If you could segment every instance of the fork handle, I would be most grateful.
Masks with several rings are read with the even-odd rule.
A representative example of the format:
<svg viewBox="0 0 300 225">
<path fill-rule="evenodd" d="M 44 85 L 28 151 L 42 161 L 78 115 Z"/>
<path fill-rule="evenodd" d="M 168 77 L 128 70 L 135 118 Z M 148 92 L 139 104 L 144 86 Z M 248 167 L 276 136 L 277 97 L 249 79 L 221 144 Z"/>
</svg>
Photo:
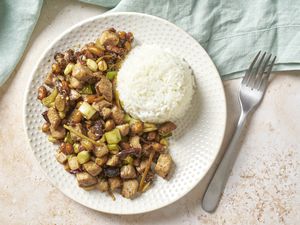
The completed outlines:
<svg viewBox="0 0 300 225">
<path fill-rule="evenodd" d="M 239 152 L 238 144 L 242 133 L 243 128 L 245 124 L 248 113 L 245 113 L 242 111 L 234 133 L 232 138 L 225 153 L 224 154 L 223 158 L 217 168 L 209 184 L 202 200 L 202 207 L 205 211 L 210 212 L 214 212 L 217 207 L 224 189 L 227 181 L 230 174 L 235 161 Z"/>
</svg>

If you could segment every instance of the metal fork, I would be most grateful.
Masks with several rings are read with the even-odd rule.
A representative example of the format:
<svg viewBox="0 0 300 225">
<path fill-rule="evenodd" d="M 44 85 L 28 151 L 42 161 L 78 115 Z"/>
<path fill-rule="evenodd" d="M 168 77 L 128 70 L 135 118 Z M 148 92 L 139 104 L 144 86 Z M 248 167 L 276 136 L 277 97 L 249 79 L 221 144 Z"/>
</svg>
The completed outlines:
<svg viewBox="0 0 300 225">
<path fill-rule="evenodd" d="M 269 63 L 272 56 L 271 54 L 266 58 L 267 53 L 265 52 L 260 58 L 261 52 L 259 52 L 254 59 L 249 68 L 246 72 L 241 84 L 239 94 L 239 100 L 241 109 L 241 113 L 237 124 L 236 129 L 224 155 L 209 184 L 202 200 L 202 207 L 205 211 L 210 212 L 214 212 L 217 207 L 231 171 L 235 161 L 239 152 L 238 146 L 242 131 L 244 126 L 247 119 L 251 114 L 258 106 L 262 100 L 268 85 L 268 80 L 273 66 L 276 59 L 276 55 L 273 59 L 269 65 Z"/>
</svg>

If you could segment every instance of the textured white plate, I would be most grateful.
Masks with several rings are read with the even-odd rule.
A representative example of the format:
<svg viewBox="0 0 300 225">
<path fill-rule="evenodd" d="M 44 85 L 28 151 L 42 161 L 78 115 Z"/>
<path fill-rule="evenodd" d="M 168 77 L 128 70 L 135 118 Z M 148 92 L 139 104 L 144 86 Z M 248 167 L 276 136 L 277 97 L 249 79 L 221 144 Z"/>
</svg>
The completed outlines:
<svg viewBox="0 0 300 225">
<path fill-rule="evenodd" d="M 170 204 L 185 195 L 202 179 L 210 167 L 218 152 L 224 135 L 226 119 L 226 106 L 223 88 L 219 75 L 213 63 L 205 51 L 195 40 L 182 30 L 167 21 L 149 15 L 134 13 L 114 13 L 91 18 L 73 27 L 56 40 L 42 56 L 33 73 L 27 89 L 27 94 L 25 102 L 25 128 L 34 154 L 47 176 L 55 186 L 70 198 L 86 206 L 99 211 L 117 214 L 133 214 L 151 211 Z M 184 120 L 177 122 L 178 127 L 171 141 L 170 150 L 176 165 L 176 169 L 170 181 L 166 181 L 160 178 L 156 180 L 153 187 L 140 197 L 130 201 L 116 194 L 117 199 L 113 202 L 110 197 L 98 191 L 87 192 L 78 187 L 74 176 L 66 172 L 53 156 L 57 146 L 48 142 L 47 138 L 40 130 L 43 120 L 41 113 L 45 110 L 37 99 L 37 89 L 43 82 L 44 77 L 50 69 L 54 53 L 60 51 L 93 41 L 105 28 L 114 27 L 118 30 L 130 31 L 134 33 L 136 43 L 158 44 L 163 47 L 169 49 L 186 60 L 193 69 L 197 86 L 196 94 L 194 95 L 192 107 L 188 112 Z"/>
</svg>

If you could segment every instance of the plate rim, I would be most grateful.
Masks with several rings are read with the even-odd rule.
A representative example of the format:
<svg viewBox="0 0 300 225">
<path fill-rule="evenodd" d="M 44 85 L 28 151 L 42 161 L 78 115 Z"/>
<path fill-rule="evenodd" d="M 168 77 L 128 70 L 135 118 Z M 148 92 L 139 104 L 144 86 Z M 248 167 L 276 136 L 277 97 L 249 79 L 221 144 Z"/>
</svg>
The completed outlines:
<svg viewBox="0 0 300 225">
<path fill-rule="evenodd" d="M 25 130 L 27 142 L 41 170 L 49 182 L 62 193 L 69 198 L 78 203 L 86 207 L 96 211 L 109 214 L 120 215 L 135 215 L 155 211 L 162 208 L 166 207 L 172 204 L 182 198 L 190 192 L 201 182 L 213 165 L 221 149 L 225 134 L 227 123 L 227 104 L 225 92 L 224 88 L 219 72 L 216 67 L 215 64 L 207 52 L 194 37 L 184 30 L 171 22 L 165 19 L 155 16 L 143 13 L 133 12 L 106 12 L 100 15 L 90 17 L 79 22 L 71 26 L 54 39 L 49 45 L 42 53 L 39 57 L 32 70 L 28 79 L 27 83 L 25 87 L 25 93 L 23 101 L 23 125 Z M 115 212 L 107 210 L 100 210 L 97 208 L 86 204 L 80 200 L 75 198 L 63 189 L 59 188 L 55 181 L 49 176 L 43 168 L 34 151 L 29 136 L 26 116 L 27 100 L 30 93 L 30 86 L 37 71 L 40 64 L 47 53 L 47 52 L 51 50 L 55 44 L 67 34 L 76 28 L 82 26 L 82 25 L 95 20 L 112 16 L 119 16 L 117 15 L 132 16 L 136 16 L 147 17 L 151 19 L 159 20 L 161 22 L 165 23 L 174 28 L 177 29 L 191 37 L 191 41 L 195 42 L 202 50 L 211 63 L 214 70 L 218 76 L 216 80 L 221 88 L 223 107 L 222 111 L 224 112 L 222 131 L 222 136 L 219 141 L 218 145 L 218 150 L 212 155 L 212 159 L 211 161 L 205 170 L 202 177 L 192 184 L 188 190 L 178 195 L 173 199 L 164 204 L 159 205 L 150 209 L 146 209 L 140 210 L 136 212 Z"/>
</svg>

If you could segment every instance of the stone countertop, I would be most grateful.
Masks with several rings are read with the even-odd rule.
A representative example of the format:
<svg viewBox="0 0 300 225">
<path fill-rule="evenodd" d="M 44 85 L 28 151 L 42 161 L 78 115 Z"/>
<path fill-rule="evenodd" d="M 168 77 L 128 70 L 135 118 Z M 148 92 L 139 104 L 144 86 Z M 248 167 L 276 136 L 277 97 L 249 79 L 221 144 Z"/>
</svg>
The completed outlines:
<svg viewBox="0 0 300 225">
<path fill-rule="evenodd" d="M 109 215 L 91 210 L 71 200 L 65 196 L 49 182 L 40 168 L 29 146 L 23 126 L 23 114 L 24 88 L 35 63 L 48 44 L 59 34 L 69 27 L 86 18 L 103 13 L 104 9 L 99 7 L 71 1 L 45 0 L 41 15 L 25 53 L 10 79 L 6 83 L 0 90 L 0 116 L 1 120 L 0 135 L 0 224 L 96 224 L 107 225 L 128 224 L 133 225 L 140 224 L 144 225 L 165 224 L 179 225 L 194 224 L 284 224 L 294 225 L 300 224 L 300 178 L 299 174 L 300 152 L 300 143 L 299 139 L 300 129 L 300 72 L 281 72 L 273 75 L 264 100 L 254 115 L 249 125 L 241 147 L 241 151 L 227 185 L 218 209 L 214 214 L 208 214 L 201 209 L 200 202 L 204 190 L 212 171 L 188 194 L 178 201 L 160 210 L 140 215 L 128 216 Z M 239 112 L 237 97 L 240 79 L 224 82 L 228 103 L 228 124 L 225 141 L 229 139 Z"/>
</svg>

